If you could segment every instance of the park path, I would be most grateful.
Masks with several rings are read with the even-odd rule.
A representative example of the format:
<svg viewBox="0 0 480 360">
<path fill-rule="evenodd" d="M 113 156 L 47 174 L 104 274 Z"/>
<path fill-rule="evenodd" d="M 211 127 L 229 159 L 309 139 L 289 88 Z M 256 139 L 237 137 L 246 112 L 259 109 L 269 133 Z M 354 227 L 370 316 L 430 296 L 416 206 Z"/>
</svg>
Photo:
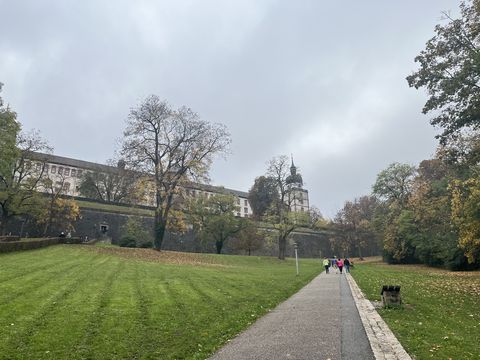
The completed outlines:
<svg viewBox="0 0 480 360">
<path fill-rule="evenodd" d="M 365 298 L 350 274 L 340 274 L 323 272 L 297 293 L 256 322 L 249 328 L 233 339 L 210 358 L 210 360 L 286 360 L 339 360 L 344 359 L 375 360 L 412 360 L 369 301 Z"/>
<path fill-rule="evenodd" d="M 349 285 L 350 277 L 348 282 L 346 277 L 351 275 L 323 272 L 297 293 L 276 308 L 260 319 L 249 328 L 231 341 L 209 359 L 214 360 L 266 360 L 270 359 L 327 360 L 355 359 L 368 360 L 376 358 L 373 352 Z"/>
</svg>

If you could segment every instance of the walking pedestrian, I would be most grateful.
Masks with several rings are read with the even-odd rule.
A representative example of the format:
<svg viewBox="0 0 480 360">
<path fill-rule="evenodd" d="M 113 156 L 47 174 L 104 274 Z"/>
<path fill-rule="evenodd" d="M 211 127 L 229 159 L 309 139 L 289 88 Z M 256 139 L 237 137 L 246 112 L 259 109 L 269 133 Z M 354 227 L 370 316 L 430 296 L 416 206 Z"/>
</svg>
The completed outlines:
<svg viewBox="0 0 480 360">
<path fill-rule="evenodd" d="M 347 258 L 346 257 L 344 261 L 344 265 L 346 272 L 346 273 L 350 273 L 350 260 Z"/>
<path fill-rule="evenodd" d="M 325 257 L 324 256 L 323 265 L 325 269 L 325 272 L 328 274 L 329 273 L 330 261 Z"/>
<path fill-rule="evenodd" d="M 335 271 L 335 273 L 338 273 L 337 261 L 337 257 L 335 255 L 331 262 L 331 265 Z"/>
<path fill-rule="evenodd" d="M 337 260 L 337 265 L 340 272 L 341 275 L 342 273 L 342 272 L 344 264 L 342 259 L 341 258 Z"/>
</svg>

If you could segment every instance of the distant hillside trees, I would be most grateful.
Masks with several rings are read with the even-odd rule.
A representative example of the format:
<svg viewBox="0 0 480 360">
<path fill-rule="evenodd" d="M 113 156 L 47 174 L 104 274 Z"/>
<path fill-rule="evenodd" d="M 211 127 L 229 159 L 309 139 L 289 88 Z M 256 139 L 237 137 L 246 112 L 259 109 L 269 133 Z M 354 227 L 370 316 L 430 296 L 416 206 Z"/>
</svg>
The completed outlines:
<svg viewBox="0 0 480 360">
<path fill-rule="evenodd" d="M 391 263 L 422 263 L 432 266 L 439 266 L 455 270 L 480 268 L 480 135 L 477 131 L 458 136 L 446 144 L 440 144 L 433 159 L 424 160 L 416 167 L 410 165 L 395 163 L 380 172 L 372 189 L 372 195 L 346 202 L 330 225 L 332 232 L 332 244 L 335 249 L 348 253 L 354 250 L 359 254 L 364 247 L 371 247 L 378 242 L 383 250 L 384 259 Z"/>
<path fill-rule="evenodd" d="M 139 105 L 132 109 L 128 117 L 123 139 L 121 153 L 130 169 L 153 176 L 152 188 L 155 195 L 154 240 L 153 245 L 156 250 L 161 249 L 165 233 L 171 216 L 175 198 L 179 195 L 181 186 L 193 180 L 197 181 L 207 178 L 209 168 L 215 155 L 225 153 L 230 142 L 230 137 L 224 125 L 210 123 L 202 119 L 188 107 L 181 107 L 173 110 L 166 101 L 161 101 L 157 95 L 151 95 Z"/>
<path fill-rule="evenodd" d="M 375 211 L 378 205 L 378 200 L 373 196 L 363 196 L 352 201 L 345 202 L 344 207 L 338 211 L 335 217 L 329 227 L 332 230 L 331 241 L 332 250 L 337 254 L 343 257 L 356 255 L 362 258 L 366 251 L 370 255 L 378 253 L 379 247 L 379 239 L 374 224 Z"/>
<path fill-rule="evenodd" d="M 368 221 L 370 229 L 381 237 L 385 260 L 394 263 L 413 263 L 417 262 L 454 269 L 465 269 L 480 267 L 480 180 L 480 134 L 472 133 L 467 136 L 459 136 L 452 144 L 440 145 L 434 158 L 422 161 L 417 168 L 405 165 L 395 164 L 380 172 L 373 187 L 373 192 L 378 198 L 373 214 Z M 350 206 L 348 201 L 335 224 L 343 230 L 339 233 L 346 237 L 359 237 L 363 231 L 354 230 L 355 226 L 344 218 Z M 393 176 L 401 168 L 409 171 L 402 171 L 403 176 Z M 369 218 L 362 215 L 360 221 Z M 396 179 L 396 181 L 386 181 L 386 179 Z M 356 235 L 348 235 L 351 230 Z"/>
</svg>

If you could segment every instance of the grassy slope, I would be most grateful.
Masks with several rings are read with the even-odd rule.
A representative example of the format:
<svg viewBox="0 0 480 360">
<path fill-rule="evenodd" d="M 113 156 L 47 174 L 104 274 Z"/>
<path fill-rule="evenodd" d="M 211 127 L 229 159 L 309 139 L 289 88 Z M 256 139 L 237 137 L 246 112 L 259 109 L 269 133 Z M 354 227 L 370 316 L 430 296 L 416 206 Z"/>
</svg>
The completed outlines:
<svg viewBox="0 0 480 360">
<path fill-rule="evenodd" d="M 299 289 L 322 270 L 317 260 L 301 260 L 301 274 L 297 279 L 293 260 L 281 262 L 273 258 L 222 256 L 202 254 L 157 253 L 150 250 L 122 250 L 74 245 L 60 245 L 37 250 L 0 255 L 0 359 L 44 358 L 49 359 L 79 359 L 83 358 L 106 359 L 156 358 L 160 359 L 203 359 L 253 321 Z"/>
<path fill-rule="evenodd" d="M 359 264 L 352 273 L 359 286 L 370 300 L 380 300 L 380 290 L 382 285 L 401 285 L 402 298 L 405 305 L 403 309 L 391 309 L 379 310 L 380 314 L 410 354 L 419 359 L 480 359 L 480 272 L 451 272 L 419 266 L 390 266 L 379 263 Z"/>
<path fill-rule="evenodd" d="M 82 208 L 105 211 L 110 212 L 124 214 L 136 215 L 141 216 L 148 216 L 153 217 L 155 211 L 143 208 L 138 208 L 131 206 L 126 206 L 116 205 L 90 201 L 81 200 L 77 199 L 76 201 L 81 209 Z"/>
</svg>

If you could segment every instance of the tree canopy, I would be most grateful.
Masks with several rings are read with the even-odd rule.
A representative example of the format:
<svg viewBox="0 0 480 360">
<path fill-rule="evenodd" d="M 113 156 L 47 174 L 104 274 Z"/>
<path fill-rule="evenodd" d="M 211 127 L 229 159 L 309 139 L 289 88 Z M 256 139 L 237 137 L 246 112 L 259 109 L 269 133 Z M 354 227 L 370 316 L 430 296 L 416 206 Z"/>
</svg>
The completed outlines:
<svg viewBox="0 0 480 360">
<path fill-rule="evenodd" d="M 415 167 L 407 164 L 393 163 L 388 166 L 388 168 L 381 171 L 377 176 L 376 182 L 373 186 L 373 193 L 377 196 L 391 202 L 395 202 L 402 206 L 407 200 L 412 186 L 415 173 Z"/>
<path fill-rule="evenodd" d="M 31 214 L 35 216 L 40 207 L 41 197 L 38 190 L 44 176 L 46 160 L 41 157 L 32 162 L 31 155 L 35 152 L 48 152 L 52 150 L 36 131 L 32 131 L 28 133 L 16 132 L 16 141 L 13 148 L 8 151 L 13 157 L 3 163 L 10 166 L 2 166 L 2 174 L 0 174 L 0 208 L 1 216 L 0 229 L 2 234 L 6 232 L 7 225 L 11 218 L 17 215 Z M 1 132 L 0 139 L 5 136 L 10 137 L 12 134 Z"/>
<path fill-rule="evenodd" d="M 245 227 L 246 223 L 245 219 L 235 216 L 239 209 L 236 203 L 236 197 L 232 195 L 221 194 L 217 194 L 210 197 L 202 196 L 190 199 L 188 211 L 188 215 L 195 231 L 203 241 L 208 241 L 212 240 L 215 243 L 216 251 L 219 255 L 226 241 L 235 235 L 239 234 Z"/>
<path fill-rule="evenodd" d="M 202 119 L 189 108 L 184 106 L 177 109 L 172 109 L 169 104 L 155 95 L 151 95 L 138 106 L 131 109 L 124 134 L 121 153 L 130 169 L 151 175 L 154 179 L 151 183 L 152 191 L 155 195 L 155 202 L 156 208 L 154 226 L 154 248 L 160 251 L 174 201 L 178 197 L 181 186 L 193 180 L 208 179 L 208 171 L 215 155 L 225 153 L 230 142 L 230 137 L 224 125 L 210 123 Z"/>
<path fill-rule="evenodd" d="M 279 194 L 275 180 L 271 177 L 264 176 L 260 176 L 256 178 L 254 183 L 251 189 L 249 190 L 248 199 L 253 212 L 254 216 L 259 219 L 263 217 L 267 213 L 268 209 L 275 205 L 279 200 Z"/>
<path fill-rule="evenodd" d="M 4 105 L 1 95 L 0 98 L 0 173 L 0 182 L 5 183 L 7 174 L 10 174 L 18 155 L 18 150 L 16 146 L 17 137 L 21 129 L 20 123 L 16 119 L 16 113 L 11 110 L 8 106 L 4 106 Z M 0 93 L 1 93 L 3 84 L 0 82 Z"/>
<path fill-rule="evenodd" d="M 480 0 L 463 1 L 460 6 L 461 18 L 453 19 L 448 13 L 444 13 L 445 24 L 438 24 L 435 28 L 435 36 L 427 41 L 425 48 L 414 60 L 421 65 L 419 69 L 406 78 L 410 87 L 425 88 L 429 97 L 423 108 L 423 113 L 434 113 L 431 124 L 443 128 L 443 132 L 438 136 L 443 143 L 456 136 L 465 128 L 480 130 Z"/>
</svg>

